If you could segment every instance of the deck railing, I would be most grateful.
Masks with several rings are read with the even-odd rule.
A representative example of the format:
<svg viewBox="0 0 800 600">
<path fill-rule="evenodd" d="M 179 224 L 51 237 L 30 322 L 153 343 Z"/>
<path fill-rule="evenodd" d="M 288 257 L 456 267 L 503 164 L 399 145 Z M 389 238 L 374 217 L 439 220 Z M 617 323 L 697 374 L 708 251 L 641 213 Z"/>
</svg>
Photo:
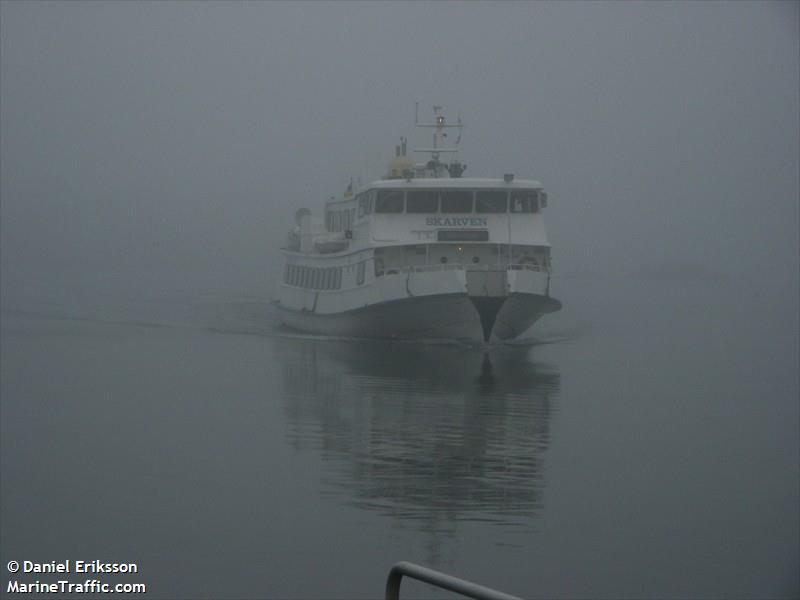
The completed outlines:
<svg viewBox="0 0 800 600">
<path fill-rule="evenodd" d="M 409 562 L 398 562 L 390 570 L 386 584 L 385 600 L 399 600 L 399 594 L 401 582 L 404 576 L 412 578 L 437 587 L 479 600 L 520 600 L 520 598 L 437 571 Z"/>
<path fill-rule="evenodd" d="M 405 273 L 442 271 L 467 269 L 471 271 L 523 270 L 538 272 L 548 272 L 549 269 L 541 265 L 528 263 L 518 264 L 492 264 L 477 265 L 470 263 L 447 263 L 443 264 L 423 265 L 396 267 L 390 266 L 378 273 L 378 276 Z"/>
</svg>

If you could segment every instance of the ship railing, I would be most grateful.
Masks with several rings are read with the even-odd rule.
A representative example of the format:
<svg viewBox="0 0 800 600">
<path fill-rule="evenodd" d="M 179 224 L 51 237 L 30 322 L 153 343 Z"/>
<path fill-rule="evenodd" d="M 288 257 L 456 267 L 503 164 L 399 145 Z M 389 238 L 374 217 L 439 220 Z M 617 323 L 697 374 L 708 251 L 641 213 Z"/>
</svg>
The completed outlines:
<svg viewBox="0 0 800 600">
<path fill-rule="evenodd" d="M 517 597 L 509 595 L 499 591 L 470 582 L 444 573 L 409 562 L 399 562 L 392 567 L 387 578 L 385 596 L 386 600 L 399 600 L 400 585 L 403 577 L 409 577 L 436 587 L 450 591 L 479 600 L 521 600 Z"/>
<path fill-rule="evenodd" d="M 445 264 L 421 265 L 417 265 L 398 267 L 388 267 L 378 275 L 385 275 L 431 272 L 458 270 L 485 271 L 512 270 L 517 271 L 549 272 L 549 268 L 543 265 L 528 263 L 517 264 L 515 263 L 490 264 L 478 265 L 471 263 L 443 263 Z"/>
</svg>

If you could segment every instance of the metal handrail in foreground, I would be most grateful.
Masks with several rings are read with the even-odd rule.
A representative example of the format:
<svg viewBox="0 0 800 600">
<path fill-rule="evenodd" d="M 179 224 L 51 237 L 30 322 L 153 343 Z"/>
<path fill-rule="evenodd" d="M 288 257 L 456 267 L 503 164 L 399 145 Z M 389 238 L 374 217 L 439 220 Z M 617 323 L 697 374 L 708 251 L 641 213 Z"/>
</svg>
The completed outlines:
<svg viewBox="0 0 800 600">
<path fill-rule="evenodd" d="M 404 575 L 440 588 L 458 593 L 465 596 L 479 600 L 520 600 L 520 598 L 513 596 L 437 571 L 406 561 L 396 563 L 390 570 L 386 584 L 386 600 L 399 600 L 400 583 Z"/>
</svg>

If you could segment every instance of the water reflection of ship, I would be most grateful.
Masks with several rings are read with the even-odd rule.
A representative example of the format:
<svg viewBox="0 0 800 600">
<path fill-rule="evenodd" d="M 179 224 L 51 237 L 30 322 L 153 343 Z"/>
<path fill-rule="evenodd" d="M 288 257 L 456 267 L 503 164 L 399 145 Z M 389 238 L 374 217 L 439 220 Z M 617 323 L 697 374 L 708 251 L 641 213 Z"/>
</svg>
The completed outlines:
<svg viewBox="0 0 800 600">
<path fill-rule="evenodd" d="M 320 450 L 325 460 L 324 489 L 340 496 L 345 502 L 407 522 L 414 521 L 427 531 L 451 532 L 458 521 L 487 521 L 511 526 L 529 522 L 540 506 L 542 483 L 542 454 L 548 445 L 551 404 L 559 389 L 560 375 L 551 368 L 529 361 L 530 348 L 498 348 L 486 353 L 473 348 L 384 342 L 352 343 L 289 338 L 281 344 L 287 396 L 286 408 L 294 447 Z"/>
</svg>

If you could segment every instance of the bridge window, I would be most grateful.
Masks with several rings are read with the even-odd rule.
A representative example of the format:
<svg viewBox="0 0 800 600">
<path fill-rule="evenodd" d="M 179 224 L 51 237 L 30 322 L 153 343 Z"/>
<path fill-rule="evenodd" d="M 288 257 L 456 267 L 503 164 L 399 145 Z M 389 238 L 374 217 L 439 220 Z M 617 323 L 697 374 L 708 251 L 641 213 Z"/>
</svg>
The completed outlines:
<svg viewBox="0 0 800 600">
<path fill-rule="evenodd" d="M 362 261 L 358 264 L 356 282 L 358 286 L 364 284 L 365 279 L 366 261 Z"/>
<path fill-rule="evenodd" d="M 508 194 L 504 191 L 492 190 L 494 191 L 480 191 L 476 192 L 476 213 L 506 213 L 508 203 L 507 198 Z"/>
<path fill-rule="evenodd" d="M 471 191 L 453 190 L 447 190 L 442 192 L 441 197 L 441 209 L 442 213 L 472 213 L 473 194 Z"/>
<path fill-rule="evenodd" d="M 538 190 L 516 190 L 511 192 L 511 213 L 533 213 L 538 212 Z"/>
<path fill-rule="evenodd" d="M 406 202 L 406 213 L 436 213 L 438 209 L 438 193 L 435 191 L 408 191 Z"/>
<path fill-rule="evenodd" d="M 375 213 L 403 213 L 404 195 L 403 191 L 397 190 L 379 190 L 377 196 L 375 206 Z"/>
</svg>

